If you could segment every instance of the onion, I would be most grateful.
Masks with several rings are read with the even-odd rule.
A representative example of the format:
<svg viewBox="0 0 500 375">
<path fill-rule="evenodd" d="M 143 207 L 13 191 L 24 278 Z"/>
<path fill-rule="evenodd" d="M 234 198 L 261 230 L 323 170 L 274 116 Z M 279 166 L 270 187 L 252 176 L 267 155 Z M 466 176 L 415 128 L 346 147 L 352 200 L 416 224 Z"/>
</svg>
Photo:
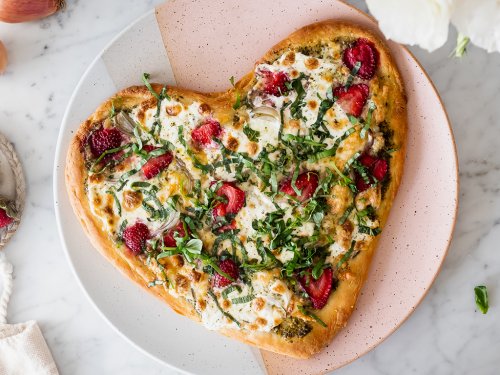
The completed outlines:
<svg viewBox="0 0 500 375">
<path fill-rule="evenodd" d="M 260 106 L 262 107 L 257 107 L 253 109 L 251 113 L 253 117 L 260 118 L 267 121 L 279 121 L 280 119 L 280 115 L 276 109 L 271 107 L 265 106 Z"/>
<path fill-rule="evenodd" d="M 163 223 L 156 230 L 152 232 L 151 237 L 155 237 L 159 235 L 169 229 L 173 227 L 179 222 L 180 216 L 179 212 L 172 210 L 169 215 Z"/>
<path fill-rule="evenodd" d="M 371 129 L 370 128 L 367 132 L 367 141 L 364 147 L 364 152 L 370 152 L 368 151 L 372 148 L 374 141 L 373 133 Z"/>
<path fill-rule="evenodd" d="M 178 158 L 174 158 L 174 162 L 177 166 L 180 172 L 186 176 L 187 180 L 184 184 L 184 188 L 188 193 L 192 190 L 194 183 L 194 179 L 183 161 Z"/>
<path fill-rule="evenodd" d="M 134 127 L 134 123 L 132 119 L 131 119 L 129 115 L 122 111 L 120 111 L 114 118 L 114 122 L 116 127 L 120 130 L 126 134 L 130 136 L 133 136 Z"/>
<path fill-rule="evenodd" d="M 7 55 L 7 51 L 3 43 L 0 40 L 0 74 L 2 74 L 5 70 L 7 65 L 8 59 Z"/>
<path fill-rule="evenodd" d="M 11 23 L 17 23 L 40 19 L 50 15 L 65 7 L 65 0 L 0 0 L 0 21 Z"/>
</svg>

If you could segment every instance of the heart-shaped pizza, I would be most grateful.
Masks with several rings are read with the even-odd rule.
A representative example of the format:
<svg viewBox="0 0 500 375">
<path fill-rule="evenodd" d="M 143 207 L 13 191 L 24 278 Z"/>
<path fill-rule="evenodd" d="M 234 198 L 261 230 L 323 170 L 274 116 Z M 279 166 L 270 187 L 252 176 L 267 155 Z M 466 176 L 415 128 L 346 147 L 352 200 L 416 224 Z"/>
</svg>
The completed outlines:
<svg viewBox="0 0 500 375">
<path fill-rule="evenodd" d="M 214 330 L 265 349 L 300 358 L 309 357 L 327 345 L 346 322 L 352 312 L 402 176 L 406 134 L 406 99 L 400 74 L 385 44 L 376 35 L 355 25 L 330 21 L 305 26 L 271 49 L 249 73 L 225 92 L 205 94 L 175 87 L 150 84 L 148 74 L 143 75 L 145 85 L 127 88 L 106 101 L 81 125 L 71 145 L 66 166 L 68 192 L 75 211 L 94 246 L 130 278 L 167 302 L 174 310 Z"/>
</svg>

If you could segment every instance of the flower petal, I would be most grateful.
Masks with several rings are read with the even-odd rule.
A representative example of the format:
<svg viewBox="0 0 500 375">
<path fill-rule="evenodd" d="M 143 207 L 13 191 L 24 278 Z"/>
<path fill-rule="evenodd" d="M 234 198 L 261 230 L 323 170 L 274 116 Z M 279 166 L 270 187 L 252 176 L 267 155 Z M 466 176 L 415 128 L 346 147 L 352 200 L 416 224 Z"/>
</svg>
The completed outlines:
<svg viewBox="0 0 500 375">
<path fill-rule="evenodd" d="M 419 46 L 426 49 L 430 52 L 442 46 L 447 41 L 449 24 L 451 16 L 452 0 L 366 0 L 367 4 L 370 11 L 379 22 L 379 26 L 386 37 L 400 43 Z"/>
<path fill-rule="evenodd" d="M 500 1 L 496 0 L 455 0 L 452 15 L 452 22 L 456 27 L 458 31 L 470 38 L 471 42 L 480 47 L 485 49 L 489 52 L 500 51 Z"/>
</svg>

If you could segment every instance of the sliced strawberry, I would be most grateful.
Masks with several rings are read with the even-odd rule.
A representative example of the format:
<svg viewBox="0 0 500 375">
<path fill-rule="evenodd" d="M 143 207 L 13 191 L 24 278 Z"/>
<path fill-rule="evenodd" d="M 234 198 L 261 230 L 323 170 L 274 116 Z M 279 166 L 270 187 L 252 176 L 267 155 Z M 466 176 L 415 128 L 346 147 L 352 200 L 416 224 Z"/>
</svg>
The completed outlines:
<svg viewBox="0 0 500 375">
<path fill-rule="evenodd" d="M 145 248 L 146 242 L 151 236 L 148 228 L 144 223 L 136 222 L 135 224 L 124 229 L 122 237 L 125 244 L 135 255 L 141 254 Z"/>
<path fill-rule="evenodd" d="M 175 237 L 183 237 L 187 234 L 186 233 L 184 229 L 184 225 L 182 221 L 180 221 L 177 225 L 170 229 L 164 234 L 163 239 L 164 246 L 169 247 L 177 247 Z M 189 228 L 188 229 L 188 233 L 190 233 Z"/>
<path fill-rule="evenodd" d="M 311 197 L 317 189 L 319 181 L 319 177 L 317 173 L 308 171 L 300 174 L 298 176 L 295 183 L 297 189 L 302 193 L 297 198 L 297 194 L 292 186 L 292 179 L 288 179 L 282 182 L 279 190 L 284 193 L 288 195 L 296 198 L 301 202 L 303 202 Z"/>
<path fill-rule="evenodd" d="M 333 94 L 337 98 L 337 102 L 346 113 L 357 117 L 361 115 L 363 108 L 366 103 L 368 97 L 369 91 L 369 87 L 364 84 L 355 84 L 347 88 L 340 86 L 334 89 Z"/>
<path fill-rule="evenodd" d="M 173 156 L 171 152 L 167 152 L 159 156 L 150 158 L 141 168 L 144 175 L 146 179 L 150 179 L 154 177 L 169 166 L 173 159 Z M 147 145 L 142 148 L 149 153 L 157 148 L 153 146 Z"/>
<path fill-rule="evenodd" d="M 226 216 L 227 215 L 227 211 L 225 205 L 221 204 L 219 204 L 214 207 L 213 212 L 213 216 L 215 221 L 217 221 L 217 218 L 222 218 Z M 236 221 L 232 219 L 231 223 L 221 226 L 216 230 L 219 232 L 223 232 L 236 229 Z"/>
<path fill-rule="evenodd" d="M 97 158 L 102 155 L 105 151 L 117 148 L 121 145 L 123 139 L 122 135 L 118 129 L 112 128 L 109 129 L 101 128 L 93 132 L 90 136 L 88 141 L 92 155 Z"/>
<path fill-rule="evenodd" d="M 348 68 L 352 70 L 356 63 L 360 61 L 361 65 L 357 73 L 358 76 L 364 79 L 371 79 L 374 75 L 378 65 L 379 59 L 379 54 L 374 44 L 370 41 L 361 37 L 350 47 L 344 50 L 343 61 Z"/>
<path fill-rule="evenodd" d="M 313 308 L 317 309 L 321 309 L 326 305 L 327 301 L 332 289 L 333 277 L 333 272 L 331 268 L 325 268 L 323 272 L 319 279 L 314 279 L 311 274 L 311 270 L 306 271 L 305 275 L 298 278 L 299 283 L 308 295 L 312 303 Z"/>
<path fill-rule="evenodd" d="M 367 153 L 363 153 L 363 154 L 359 156 L 358 160 L 363 166 L 367 167 L 371 167 L 377 160 L 376 158 L 372 156 Z"/>
<path fill-rule="evenodd" d="M 239 276 L 239 270 L 237 265 L 232 259 L 226 259 L 220 262 L 219 262 L 218 266 L 220 269 L 222 271 L 232 278 L 233 280 L 237 280 Z M 212 275 L 212 287 L 224 287 L 234 282 L 217 272 Z"/>
<path fill-rule="evenodd" d="M 191 135 L 193 141 L 198 144 L 205 146 L 209 145 L 213 142 L 213 138 L 217 138 L 221 137 L 222 129 L 219 122 L 213 119 L 207 119 L 199 126 L 192 130 Z"/>
<path fill-rule="evenodd" d="M 362 177 L 363 176 L 359 175 L 356 171 L 355 176 L 355 182 L 358 192 L 362 192 L 368 189 L 371 185 L 371 183 L 367 183 Z M 371 182 L 371 179 L 370 180 Z"/>
<path fill-rule="evenodd" d="M 11 224 L 14 220 L 14 219 L 7 215 L 6 210 L 2 208 L 0 208 L 0 228 L 6 227 L 7 226 Z"/>
<path fill-rule="evenodd" d="M 224 182 L 219 188 L 216 192 L 217 196 L 224 197 L 228 202 L 220 202 L 215 205 L 212 212 L 214 220 L 215 221 L 220 217 L 224 217 L 228 215 L 236 215 L 241 209 L 245 203 L 245 192 L 237 187 L 233 182 Z M 229 230 L 236 229 L 236 224 L 234 220 L 229 224 L 218 228 L 218 232 L 223 232 Z"/>
<path fill-rule="evenodd" d="M 286 73 L 280 71 L 276 72 L 272 72 L 268 70 L 264 70 L 260 72 L 264 86 L 263 85 L 263 91 L 268 94 L 275 96 L 280 96 L 284 94 L 288 91 L 286 85 L 290 80 Z"/>
<path fill-rule="evenodd" d="M 377 158 L 366 153 L 364 153 L 357 159 L 363 166 L 367 167 L 371 175 L 378 181 L 383 180 L 388 170 L 388 164 L 385 159 Z M 363 179 L 361 175 L 356 172 L 355 175 L 355 181 L 357 189 L 360 192 L 367 190 L 371 185 L 374 182 L 372 177 L 368 177 L 369 183 Z"/>
<path fill-rule="evenodd" d="M 388 171 L 388 164 L 386 160 L 384 159 L 379 159 L 372 165 L 371 170 L 371 172 L 374 177 L 379 181 L 383 180 L 386 175 Z"/>
<path fill-rule="evenodd" d="M 217 196 L 224 197 L 227 199 L 227 203 L 221 202 L 217 203 L 213 210 L 214 217 L 220 216 L 224 216 L 230 214 L 237 214 L 245 204 L 245 192 L 237 187 L 233 182 L 224 182 L 219 188 L 216 192 Z"/>
</svg>

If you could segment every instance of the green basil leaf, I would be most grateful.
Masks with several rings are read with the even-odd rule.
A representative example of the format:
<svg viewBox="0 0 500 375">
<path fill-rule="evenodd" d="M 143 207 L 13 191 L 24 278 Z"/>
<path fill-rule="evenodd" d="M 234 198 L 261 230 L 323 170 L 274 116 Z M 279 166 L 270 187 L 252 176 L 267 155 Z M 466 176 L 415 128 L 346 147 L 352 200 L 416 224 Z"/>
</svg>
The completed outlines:
<svg viewBox="0 0 500 375">
<path fill-rule="evenodd" d="M 190 239 L 186 244 L 184 248 L 187 251 L 193 254 L 201 254 L 202 248 L 203 248 L 203 244 L 201 240 L 193 238 L 194 239 Z"/>
<path fill-rule="evenodd" d="M 317 280 L 320 278 L 323 273 L 324 259 L 321 259 L 313 268 L 311 273 L 314 279 Z"/>
<path fill-rule="evenodd" d="M 234 298 L 230 301 L 234 304 L 240 304 L 247 303 L 251 301 L 256 297 L 254 296 L 256 295 L 250 294 L 245 296 Z"/>
<path fill-rule="evenodd" d="M 359 61 L 357 61 L 353 67 L 348 78 L 346 83 L 345 86 L 346 89 L 350 87 L 351 86 L 355 76 L 356 76 L 359 71 L 359 70 L 361 67 L 361 62 Z"/>
<path fill-rule="evenodd" d="M 214 293 L 210 290 L 209 289 L 208 293 L 213 299 L 218 309 L 222 314 L 235 323 L 239 326 L 240 326 L 240 323 L 230 314 L 222 309 L 218 302 L 217 298 Z"/>
<path fill-rule="evenodd" d="M 489 304 L 487 288 L 486 286 L 477 286 L 474 288 L 475 296 L 475 301 L 476 305 L 483 314 L 487 313 L 489 308 Z"/>
<path fill-rule="evenodd" d="M 243 128 L 243 132 L 247 137 L 250 141 L 257 142 L 260 136 L 260 132 L 255 130 L 251 128 L 247 125 L 246 124 Z"/>
<path fill-rule="evenodd" d="M 111 190 L 107 190 L 106 193 L 111 194 L 113 197 L 115 203 L 117 207 L 118 215 L 119 216 L 121 216 L 121 205 L 119 200 L 116 194 L 113 190 L 109 189 Z"/>
<path fill-rule="evenodd" d="M 150 74 L 148 73 L 143 73 L 142 78 L 142 80 L 145 85 L 153 96 L 158 100 L 162 100 L 160 98 L 160 95 L 154 90 L 149 82 Z"/>
<path fill-rule="evenodd" d="M 339 261 L 336 266 L 337 269 L 340 269 L 343 265 L 344 263 L 348 261 L 352 254 L 353 253 L 356 242 L 357 241 L 353 241 L 351 242 L 351 246 L 349 249 L 343 256 Z"/>
<path fill-rule="evenodd" d="M 230 285 L 226 289 L 225 288 L 221 294 L 224 299 L 227 299 L 228 295 L 233 292 L 236 291 L 238 291 L 240 294 L 242 290 L 240 286 L 238 285 Z"/>
<path fill-rule="evenodd" d="M 298 308 L 300 312 L 314 319 L 317 323 L 326 328 L 327 328 L 327 324 L 318 317 L 318 316 L 311 312 L 305 309 L 304 306 L 298 305 Z"/>
</svg>

